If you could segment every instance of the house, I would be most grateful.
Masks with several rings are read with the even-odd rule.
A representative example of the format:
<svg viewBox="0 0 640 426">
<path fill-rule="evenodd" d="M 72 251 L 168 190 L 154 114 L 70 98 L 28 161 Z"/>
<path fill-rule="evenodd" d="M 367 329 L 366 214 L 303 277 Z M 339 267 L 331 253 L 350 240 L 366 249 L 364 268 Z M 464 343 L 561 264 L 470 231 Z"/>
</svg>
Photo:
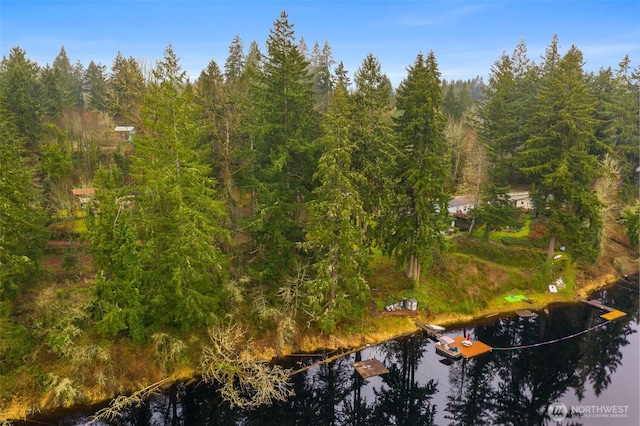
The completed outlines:
<svg viewBox="0 0 640 426">
<path fill-rule="evenodd" d="M 448 211 L 450 216 L 462 217 L 466 217 L 469 213 L 475 206 L 473 197 L 468 195 L 463 195 L 454 197 L 450 202 L 449 200 Z"/>
<path fill-rule="evenodd" d="M 530 187 L 526 186 L 521 187 L 511 188 L 508 193 L 510 199 L 514 206 L 514 207 L 519 208 L 525 211 L 533 210 L 533 202 L 531 198 L 529 193 Z"/>
<path fill-rule="evenodd" d="M 475 206 L 475 198 L 470 195 L 462 195 L 454 197 L 449 203 L 448 210 L 450 216 L 465 218 Z M 529 211 L 533 209 L 533 201 L 530 196 L 530 186 L 512 187 L 507 194 L 514 206 L 523 210 L 524 211 Z"/>
<path fill-rule="evenodd" d="M 116 126 L 114 130 L 124 141 L 132 142 L 133 140 L 133 136 L 135 133 L 135 128 L 132 126 Z"/>
<path fill-rule="evenodd" d="M 95 194 L 95 188 L 77 188 L 72 190 L 72 195 L 78 198 L 81 208 L 86 208 Z"/>
</svg>

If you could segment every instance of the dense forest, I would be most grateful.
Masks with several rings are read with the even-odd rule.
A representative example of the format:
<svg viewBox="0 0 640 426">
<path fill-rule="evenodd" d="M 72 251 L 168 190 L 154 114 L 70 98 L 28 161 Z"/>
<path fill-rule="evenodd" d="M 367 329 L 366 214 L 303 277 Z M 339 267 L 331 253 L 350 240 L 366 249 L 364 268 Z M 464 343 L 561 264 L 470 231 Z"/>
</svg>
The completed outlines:
<svg viewBox="0 0 640 426">
<path fill-rule="evenodd" d="M 430 267 L 450 248 L 448 204 L 454 195 L 469 194 L 477 200 L 468 222 L 487 238 L 492 230 L 519 226 L 522 212 L 509 202 L 508 189 L 517 186 L 529 186 L 536 220 L 547 232 L 546 248 L 550 259 L 559 240 L 578 263 L 593 264 L 606 249 L 607 226 L 621 223 L 634 250 L 639 250 L 640 208 L 638 203 L 640 70 L 625 56 L 616 67 L 585 73 L 582 52 L 574 45 L 561 54 L 559 40 L 554 36 L 540 61 L 529 59 L 524 41 L 495 61 L 488 80 L 444 81 L 434 52 L 418 52 L 399 87 L 394 88 L 373 53 L 351 74 L 333 56 L 328 42 L 307 47 L 284 11 L 275 21 L 263 50 L 254 41 L 246 49 L 239 35 L 232 40 L 223 67 L 212 60 L 194 81 L 189 81 L 171 44 L 154 65 L 118 53 L 111 65 L 72 63 L 63 47 L 51 65 L 38 65 L 19 47 L 13 47 L 0 64 L 0 334 L 0 376 L 14 370 L 34 347 L 24 344 L 35 334 L 19 321 L 21 295 L 48 279 L 42 270 L 52 239 L 67 242 L 62 266 L 73 280 L 75 267 L 88 255 L 95 271 L 77 311 L 38 325 L 56 332 L 42 332 L 50 355 L 65 360 L 89 332 L 99 339 L 127 338 L 138 344 L 153 341 L 169 358 L 172 338 L 233 320 L 271 331 L 283 342 L 305 329 L 328 334 L 360 319 L 371 298 L 370 275 L 374 256 L 386 256 L 403 269 L 415 289 L 429 286 Z M 56 297 L 64 299 L 64 290 L 51 282 Z M 87 357 L 101 357 L 99 345 Z"/>
</svg>

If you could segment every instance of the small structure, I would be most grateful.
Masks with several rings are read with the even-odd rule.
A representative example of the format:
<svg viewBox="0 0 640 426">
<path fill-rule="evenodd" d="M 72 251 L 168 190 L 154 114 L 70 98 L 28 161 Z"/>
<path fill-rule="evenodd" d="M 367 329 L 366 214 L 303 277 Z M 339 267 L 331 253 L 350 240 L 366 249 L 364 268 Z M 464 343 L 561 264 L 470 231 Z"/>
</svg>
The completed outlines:
<svg viewBox="0 0 640 426">
<path fill-rule="evenodd" d="M 375 376 L 383 374 L 389 373 L 389 371 L 381 362 L 376 359 L 371 359 L 369 360 L 361 361 L 353 363 L 352 365 L 356 370 L 364 379 Z"/>
<path fill-rule="evenodd" d="M 440 343 L 436 343 L 436 353 L 453 360 L 463 357 L 467 359 L 475 357 L 492 351 L 492 347 L 480 341 L 470 341 L 464 336 L 457 336 L 453 338 L 442 336 Z"/>
<path fill-rule="evenodd" d="M 416 311 L 418 308 L 418 303 L 416 299 L 414 298 L 410 298 L 412 299 L 405 300 L 405 308 L 411 311 Z"/>
<path fill-rule="evenodd" d="M 72 190 L 72 194 L 78 198 L 81 208 L 86 208 L 89 204 L 91 200 L 95 195 L 95 188 L 77 188 Z"/>
<path fill-rule="evenodd" d="M 530 318 L 534 316 L 535 315 L 534 312 L 524 309 L 526 310 L 517 310 L 515 311 L 518 316 L 524 318 Z"/>
<path fill-rule="evenodd" d="M 418 307 L 418 301 L 414 298 L 409 299 L 404 299 L 403 301 L 394 303 L 395 304 L 387 305 L 385 306 L 385 310 L 389 312 L 404 309 L 411 311 L 417 311 Z"/>
<path fill-rule="evenodd" d="M 511 188 L 508 193 L 510 199 L 514 206 L 521 209 L 525 211 L 529 211 L 533 209 L 533 201 L 530 196 L 530 189 L 527 185 L 523 187 Z"/>
<path fill-rule="evenodd" d="M 116 126 L 114 130 L 124 141 L 131 142 L 133 141 L 133 136 L 135 133 L 135 128 L 132 126 Z"/>
<path fill-rule="evenodd" d="M 448 207 L 448 212 L 450 216 L 461 217 L 466 217 L 469 213 L 475 206 L 474 201 L 472 197 L 468 195 L 464 195 L 455 197 L 449 202 Z"/>
<path fill-rule="evenodd" d="M 611 307 L 604 305 L 601 301 L 597 300 L 589 300 L 577 298 L 579 301 L 594 307 L 607 311 L 608 312 L 599 316 L 608 321 L 612 321 L 626 315 L 626 313 Z"/>
<path fill-rule="evenodd" d="M 600 317 L 606 320 L 611 321 L 617 319 L 626 315 L 626 313 L 622 311 L 615 309 L 605 314 L 602 314 Z"/>
</svg>

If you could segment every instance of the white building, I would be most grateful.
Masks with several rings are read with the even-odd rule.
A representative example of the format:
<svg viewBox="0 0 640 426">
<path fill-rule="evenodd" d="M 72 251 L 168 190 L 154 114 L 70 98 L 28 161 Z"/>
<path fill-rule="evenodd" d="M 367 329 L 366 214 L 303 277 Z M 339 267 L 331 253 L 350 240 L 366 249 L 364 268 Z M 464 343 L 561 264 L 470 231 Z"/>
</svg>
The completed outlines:
<svg viewBox="0 0 640 426">
<path fill-rule="evenodd" d="M 471 209 L 475 207 L 474 201 L 472 196 L 467 195 L 463 195 L 454 197 L 448 204 L 448 211 L 450 216 L 464 217 L 468 215 Z"/>
</svg>

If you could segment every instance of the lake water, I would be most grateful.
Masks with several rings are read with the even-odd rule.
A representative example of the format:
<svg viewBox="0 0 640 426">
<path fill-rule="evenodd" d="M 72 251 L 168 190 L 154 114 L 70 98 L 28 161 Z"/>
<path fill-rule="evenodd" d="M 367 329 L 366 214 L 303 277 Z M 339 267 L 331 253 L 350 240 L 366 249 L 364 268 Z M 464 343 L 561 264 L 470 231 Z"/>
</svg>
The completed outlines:
<svg viewBox="0 0 640 426">
<path fill-rule="evenodd" d="M 113 424 L 154 425 L 419 425 L 639 425 L 640 421 L 640 356 L 638 283 L 635 277 L 593 294 L 591 298 L 627 313 L 624 317 L 602 325 L 605 311 L 582 303 L 550 307 L 548 314 L 541 312 L 529 319 L 516 317 L 489 318 L 485 321 L 446 331 L 451 336 L 471 334 L 472 338 L 486 343 L 495 348 L 504 348 L 470 359 L 462 359 L 446 366 L 435 352 L 434 342 L 421 334 L 394 340 L 343 357 L 332 363 L 314 367 L 291 378 L 296 396 L 284 402 L 249 410 L 228 409 L 213 387 L 202 384 L 186 387 L 176 387 L 166 394 L 153 397 L 143 406 L 123 413 L 121 419 Z M 373 358 L 379 359 L 390 372 L 364 380 L 352 367 L 353 362 Z M 92 413 L 83 412 L 56 419 L 39 419 L 48 424 L 70 425 L 85 424 Z M 292 358 L 283 361 L 287 366 L 296 367 L 313 359 Z M 557 342 L 523 349 L 519 347 L 557 340 Z M 592 332 L 579 333 L 593 327 Z"/>
</svg>

